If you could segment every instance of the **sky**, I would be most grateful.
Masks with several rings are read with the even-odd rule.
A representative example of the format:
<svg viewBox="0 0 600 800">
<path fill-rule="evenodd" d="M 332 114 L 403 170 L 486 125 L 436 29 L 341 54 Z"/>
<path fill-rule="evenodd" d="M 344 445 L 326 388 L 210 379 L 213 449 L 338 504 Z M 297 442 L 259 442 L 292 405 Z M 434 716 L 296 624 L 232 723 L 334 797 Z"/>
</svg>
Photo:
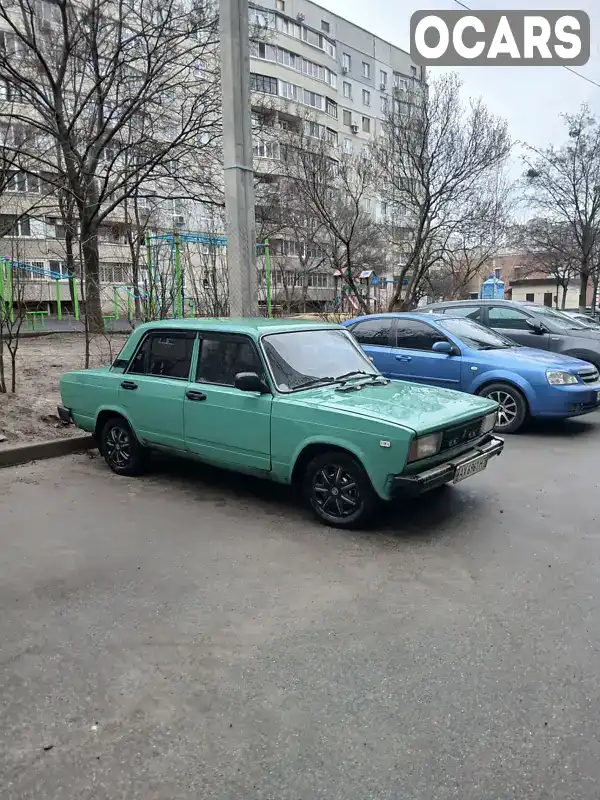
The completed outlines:
<svg viewBox="0 0 600 800">
<path fill-rule="evenodd" d="M 577 112 L 583 102 L 600 116 L 600 89 L 560 67 L 469 67 L 450 70 L 458 72 L 462 81 L 465 99 L 482 96 L 490 111 L 507 120 L 513 141 L 524 142 L 536 147 L 544 147 L 551 143 L 560 144 L 566 136 L 559 114 Z M 454 0 L 315 0 L 322 6 L 404 49 L 409 51 L 409 24 L 412 13 L 419 10 L 461 10 Z M 591 58 L 587 65 L 575 69 L 600 84 L 600 0 L 468 0 L 463 2 L 474 11 L 498 9 L 557 10 L 580 10 L 588 12 L 591 22 Z M 518 170 L 518 148 L 515 153 L 513 170 Z M 430 69 L 432 75 L 441 72 L 441 68 Z"/>
</svg>

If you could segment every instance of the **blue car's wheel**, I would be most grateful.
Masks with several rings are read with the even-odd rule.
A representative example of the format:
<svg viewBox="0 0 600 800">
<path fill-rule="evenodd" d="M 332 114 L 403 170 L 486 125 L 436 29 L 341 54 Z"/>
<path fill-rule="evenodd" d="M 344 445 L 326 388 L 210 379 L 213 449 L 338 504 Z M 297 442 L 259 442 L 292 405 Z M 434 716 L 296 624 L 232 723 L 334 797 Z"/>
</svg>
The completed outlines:
<svg viewBox="0 0 600 800">
<path fill-rule="evenodd" d="M 527 416 L 527 403 L 524 397 L 520 391 L 510 384 L 498 382 L 487 386 L 480 392 L 480 396 L 490 398 L 499 404 L 498 419 L 495 430 L 499 433 L 513 433 L 519 430 L 525 421 Z"/>
</svg>

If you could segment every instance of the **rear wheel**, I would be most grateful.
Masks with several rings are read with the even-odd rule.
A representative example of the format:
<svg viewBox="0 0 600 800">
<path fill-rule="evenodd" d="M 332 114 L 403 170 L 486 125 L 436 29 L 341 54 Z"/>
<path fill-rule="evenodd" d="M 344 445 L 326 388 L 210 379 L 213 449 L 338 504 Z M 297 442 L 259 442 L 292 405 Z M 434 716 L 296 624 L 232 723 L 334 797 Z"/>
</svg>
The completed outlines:
<svg viewBox="0 0 600 800">
<path fill-rule="evenodd" d="M 499 433 L 513 433 L 519 430 L 525 421 L 527 416 L 527 403 L 521 392 L 510 384 L 502 383 L 494 383 L 484 388 L 479 394 L 483 397 L 487 397 L 493 400 L 499 404 L 498 419 L 495 430 Z"/>
<path fill-rule="evenodd" d="M 330 451 L 316 456 L 307 466 L 303 482 L 303 491 L 305 502 L 321 522 L 337 528 L 357 528 L 367 524 L 377 505 L 377 497 L 371 485 L 369 478 L 361 464 L 354 458 L 342 452 Z"/>
<path fill-rule="evenodd" d="M 139 443 L 128 423 L 123 418 L 115 417 L 108 420 L 103 428 L 101 436 L 101 450 L 107 464 L 116 474 L 127 476 L 135 476 L 140 474 L 144 471 L 147 461 L 147 453 Z"/>
</svg>

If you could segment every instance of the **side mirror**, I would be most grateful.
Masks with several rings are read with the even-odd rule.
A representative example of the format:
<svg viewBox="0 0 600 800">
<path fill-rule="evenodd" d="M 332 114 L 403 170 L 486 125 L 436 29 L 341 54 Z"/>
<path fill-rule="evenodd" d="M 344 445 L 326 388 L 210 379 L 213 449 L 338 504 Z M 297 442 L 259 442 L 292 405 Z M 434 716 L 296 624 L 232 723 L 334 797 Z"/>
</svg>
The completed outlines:
<svg viewBox="0 0 600 800">
<path fill-rule="evenodd" d="M 449 355 L 453 355 L 455 352 L 455 350 L 451 343 L 447 341 L 442 341 L 438 342 L 435 342 L 432 347 L 432 351 Z"/>
<path fill-rule="evenodd" d="M 262 394 L 266 394 L 270 392 L 269 388 L 265 382 L 261 379 L 257 373 L 253 372 L 243 372 L 238 374 L 235 376 L 234 387 L 245 392 L 254 392 Z"/>
<path fill-rule="evenodd" d="M 532 328 L 533 332 L 537 335 L 542 335 L 547 332 L 547 330 L 544 325 L 540 322 L 533 320 L 527 320 L 527 324 Z"/>
</svg>

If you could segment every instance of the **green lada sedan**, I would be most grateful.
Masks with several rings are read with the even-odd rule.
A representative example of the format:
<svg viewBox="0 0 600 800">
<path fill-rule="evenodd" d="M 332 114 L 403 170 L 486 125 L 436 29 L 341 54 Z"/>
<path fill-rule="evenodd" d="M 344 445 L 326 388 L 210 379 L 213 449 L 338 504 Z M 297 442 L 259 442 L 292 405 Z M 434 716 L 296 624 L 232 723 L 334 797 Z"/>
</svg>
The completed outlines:
<svg viewBox="0 0 600 800">
<path fill-rule="evenodd" d="M 326 524 L 346 528 L 364 525 L 379 503 L 403 493 L 415 494 L 464 479 L 486 468 L 489 459 L 503 452 L 503 441 L 493 435 L 497 403 L 461 392 L 384 379 L 344 327 L 319 322 L 253 319 L 162 320 L 142 325 L 132 333 L 112 367 L 69 372 L 61 378 L 60 418 L 94 434 L 107 464 L 116 474 L 132 476 L 142 472 L 152 451 L 163 451 L 299 487 L 309 508 Z"/>
</svg>

